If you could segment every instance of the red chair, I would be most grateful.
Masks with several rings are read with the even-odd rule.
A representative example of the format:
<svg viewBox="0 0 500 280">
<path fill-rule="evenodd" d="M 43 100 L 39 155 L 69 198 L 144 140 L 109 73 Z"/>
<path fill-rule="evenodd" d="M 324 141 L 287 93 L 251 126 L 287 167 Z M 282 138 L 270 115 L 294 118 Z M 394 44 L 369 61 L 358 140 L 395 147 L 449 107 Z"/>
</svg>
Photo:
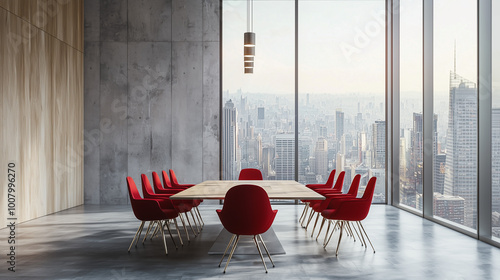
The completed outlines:
<svg viewBox="0 0 500 280">
<path fill-rule="evenodd" d="M 334 178 L 337 170 L 333 169 L 330 174 L 328 178 L 326 183 L 324 184 L 308 184 L 305 186 L 311 189 L 322 188 L 332 188 L 334 182 Z"/>
<path fill-rule="evenodd" d="M 224 203 L 222 210 L 216 210 L 221 222 L 227 231 L 233 234 L 233 235 L 219 263 L 220 266 L 231 244 L 232 248 L 225 267 L 224 274 L 235 250 L 241 235 L 253 235 L 253 240 L 257 248 L 264 266 L 267 274 L 267 268 L 256 238 L 258 236 L 274 268 L 274 263 L 264 242 L 260 234 L 266 232 L 272 224 L 277 213 L 277 210 L 272 210 L 269 198 L 265 190 L 258 186 L 254 185 L 237 185 L 228 190 L 225 196 Z"/>
<path fill-rule="evenodd" d="M 131 177 L 127 177 L 126 179 L 131 203 L 134 214 L 137 219 L 141 220 L 141 223 L 128 249 L 129 253 L 134 241 L 136 241 L 136 248 L 146 221 L 153 221 L 159 224 L 159 229 L 162 235 L 165 251 L 168 256 L 168 252 L 165 238 L 164 225 L 167 225 L 172 240 L 174 240 L 168 227 L 168 223 L 170 219 L 174 219 L 178 216 L 178 212 L 173 207 L 168 209 L 168 201 L 163 201 L 161 202 L 155 199 L 142 198 L 135 183 Z M 167 221 L 164 224 L 163 221 Z"/>
<path fill-rule="evenodd" d="M 259 169 L 251 168 L 246 168 L 241 170 L 239 176 L 238 180 L 263 180 L 263 176 L 260 170 Z"/>
<path fill-rule="evenodd" d="M 193 200 L 193 207 L 194 207 L 196 211 L 197 217 L 202 228 L 204 226 L 204 222 L 200 212 L 198 208 L 198 206 L 204 200 L 200 199 L 196 199 L 198 200 Z M 168 190 L 174 188 L 166 172 L 163 169 L 162 174 L 164 188 Z M 178 185 L 177 189 L 182 190 L 189 188 L 187 187 L 182 187 L 182 185 Z M 171 175 L 173 173 L 172 169 L 171 171 Z M 159 187 L 162 184 L 158 184 Z M 175 177 L 175 173 L 173 176 Z"/>
<path fill-rule="evenodd" d="M 341 193 L 344 181 L 345 173 L 343 170 L 339 175 L 335 184 L 333 188 L 323 189 L 315 189 L 315 191 L 324 196 L 328 199 L 328 197 L 333 197 L 338 196 L 344 194 Z M 311 233 L 311 237 L 313 237 L 314 232 L 320 215 L 320 211 L 315 210 L 315 207 L 324 203 L 324 200 L 314 200 L 309 203 L 309 206 L 312 210 L 310 219 L 307 224 L 306 226 L 306 230 L 307 228 L 315 212 L 316 213 L 317 213 L 313 229 Z M 356 181 L 356 176 L 353 181 L 353 182 Z M 358 180 L 358 186 L 359 184 L 359 177 Z M 357 192 L 357 187 L 356 190 Z M 321 233 L 321 228 L 320 231 Z"/>
<path fill-rule="evenodd" d="M 178 192 L 179 191 L 171 190 L 170 191 L 164 190 L 171 193 L 166 193 L 160 194 L 154 193 L 148 178 L 145 174 L 141 174 L 141 178 L 144 197 L 147 198 L 164 200 L 168 199 L 179 213 L 184 213 L 188 223 L 196 238 L 197 234 L 193 228 L 191 224 L 187 215 L 187 212 L 190 212 L 193 207 L 192 201 L 188 200 L 169 200 L 170 196 Z M 185 231 L 188 241 L 190 241 L 189 235 L 182 215 L 179 215 Z M 155 182 L 159 181 L 159 177 L 153 181 Z"/>
<path fill-rule="evenodd" d="M 321 215 L 328 220 L 337 220 L 338 225 L 340 232 L 336 253 L 338 255 L 339 246 L 344 231 L 349 222 L 354 222 L 358 227 L 362 242 L 366 246 L 366 241 L 364 241 L 364 235 L 367 238 L 375 254 L 375 250 L 367 234 L 362 225 L 361 221 L 365 219 L 368 215 L 372 200 L 377 177 L 372 177 L 369 181 L 361 198 L 351 198 L 341 199 L 336 202 L 335 208 L 329 208 L 321 212 Z M 326 247 L 334 232 L 332 231 L 329 238 L 325 242 L 324 247 Z"/>
<path fill-rule="evenodd" d="M 170 178 L 173 188 L 188 188 L 194 186 L 194 184 L 179 184 L 176 176 L 174 171 L 171 169 L 169 169 Z"/>
<path fill-rule="evenodd" d="M 348 193 L 344 194 L 339 193 L 323 194 L 326 198 L 325 200 L 316 202 L 311 204 L 312 211 L 318 213 L 318 217 L 323 210 L 330 208 L 331 209 L 335 208 L 338 203 L 338 201 L 343 199 L 350 198 L 356 198 L 360 182 L 361 176 L 360 174 L 357 174 L 352 181 L 349 189 Z M 326 220 L 327 219 L 323 218 L 319 231 L 317 235 L 316 240 L 317 240 L 321 232 L 323 227 Z M 311 238 L 314 232 L 314 228 L 311 236 Z"/>
<path fill-rule="evenodd" d="M 334 168 L 331 172 L 327 181 L 325 184 L 308 184 L 305 186 L 313 190 L 317 188 L 332 188 L 334 182 L 334 178 L 336 173 L 336 171 Z M 309 203 L 313 200 L 302 200 L 303 203 L 305 203 L 303 211 L 300 218 L 299 219 L 299 223 L 301 223 L 301 226 L 304 227 L 304 223 L 307 217 L 308 210 L 309 206 Z"/>
<path fill-rule="evenodd" d="M 329 187 L 325 188 L 318 188 L 312 189 L 325 197 L 328 194 L 341 194 L 345 176 L 345 171 L 341 171 L 343 172 L 340 172 L 335 183 L 335 184 L 332 189 L 331 185 L 326 185 Z M 311 209 L 313 205 L 323 202 L 320 200 L 308 200 L 307 206 Z M 309 224 L 312 220 L 315 211 L 311 211 L 308 221 L 305 227 L 307 229 L 309 225 Z M 316 226 L 319 217 L 319 213 L 318 213 L 311 236 L 312 238 L 312 235 Z"/>
</svg>

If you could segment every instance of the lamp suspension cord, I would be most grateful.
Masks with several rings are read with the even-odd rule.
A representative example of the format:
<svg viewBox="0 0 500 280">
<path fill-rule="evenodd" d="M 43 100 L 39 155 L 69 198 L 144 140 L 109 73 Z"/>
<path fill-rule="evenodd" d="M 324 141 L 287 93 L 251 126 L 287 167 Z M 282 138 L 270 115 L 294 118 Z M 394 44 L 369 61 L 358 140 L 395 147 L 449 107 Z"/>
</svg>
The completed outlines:
<svg viewBox="0 0 500 280">
<path fill-rule="evenodd" d="M 249 32 L 253 32 L 253 0 L 247 0 L 247 31 Z"/>
</svg>

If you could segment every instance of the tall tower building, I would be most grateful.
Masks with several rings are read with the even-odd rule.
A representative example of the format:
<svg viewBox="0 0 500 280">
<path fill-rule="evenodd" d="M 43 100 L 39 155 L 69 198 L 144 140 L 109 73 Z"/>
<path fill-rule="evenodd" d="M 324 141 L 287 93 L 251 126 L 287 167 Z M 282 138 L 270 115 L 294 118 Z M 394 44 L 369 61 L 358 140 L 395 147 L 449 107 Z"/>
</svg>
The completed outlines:
<svg viewBox="0 0 500 280">
<path fill-rule="evenodd" d="M 238 145 L 238 137 L 237 130 L 238 132 L 237 117 L 237 111 L 232 100 L 228 100 L 223 109 L 223 131 L 222 135 L 223 139 L 223 149 L 222 153 L 223 161 L 223 171 L 222 178 L 226 180 L 234 180 L 238 177 L 236 177 L 238 169 L 237 153 Z"/>
<path fill-rule="evenodd" d="M 415 187 L 417 193 L 422 194 L 423 188 L 423 179 L 422 175 L 423 161 L 423 153 L 424 149 L 423 140 L 423 115 L 420 113 L 413 113 L 413 128 L 411 138 L 411 160 L 410 165 L 412 177 L 410 179 L 410 184 Z M 434 189 L 436 192 L 436 180 L 440 179 L 436 175 L 436 166 L 439 167 L 439 165 L 436 161 L 437 149 L 437 127 L 438 115 L 434 113 L 433 126 L 433 148 L 434 174 L 433 183 Z"/>
<path fill-rule="evenodd" d="M 316 165 L 315 163 L 316 171 L 316 175 L 320 175 L 324 178 L 328 177 L 327 176 L 328 170 L 328 144 L 326 139 L 322 137 L 319 137 L 316 143 L 315 150 L 315 157 Z"/>
<path fill-rule="evenodd" d="M 341 109 L 337 109 L 336 111 L 335 124 L 335 136 L 338 143 L 341 139 L 341 138 L 344 133 L 344 112 L 341 111 Z"/>
<path fill-rule="evenodd" d="M 295 134 L 277 134 L 275 140 L 275 151 L 276 155 L 275 160 L 275 164 L 276 180 L 295 180 L 295 161 L 294 157 L 295 153 Z"/>
<path fill-rule="evenodd" d="M 373 125 L 373 135 L 372 133 L 373 141 L 373 152 L 372 156 L 373 158 L 372 163 L 372 167 L 377 169 L 381 169 L 385 168 L 385 150 L 386 152 L 385 143 L 386 125 L 385 121 L 376 121 Z"/>
<path fill-rule="evenodd" d="M 449 113 L 448 129 L 446 136 L 446 157 L 444 187 L 444 195 L 458 196 L 464 199 L 464 225 L 469 227 L 476 228 L 477 198 L 477 115 L 477 91 L 476 84 L 465 79 L 452 72 L 450 78 Z"/>
<path fill-rule="evenodd" d="M 260 128 L 264 129 L 265 127 L 265 108 L 263 107 L 258 107 L 257 125 L 258 128 Z"/>
</svg>

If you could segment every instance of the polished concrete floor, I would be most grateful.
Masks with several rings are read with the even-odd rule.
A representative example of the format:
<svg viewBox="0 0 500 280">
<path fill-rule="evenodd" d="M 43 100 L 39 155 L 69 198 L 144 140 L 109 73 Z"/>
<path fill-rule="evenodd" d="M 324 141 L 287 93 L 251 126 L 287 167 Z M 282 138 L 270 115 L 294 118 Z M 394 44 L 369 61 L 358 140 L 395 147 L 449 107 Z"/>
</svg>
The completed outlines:
<svg viewBox="0 0 500 280">
<path fill-rule="evenodd" d="M 6 254 L 8 233 L 6 229 L 0 230 L 1 245 L 0 279 L 202 279 L 213 278 L 236 279 L 477 279 L 500 279 L 500 249 L 487 244 L 390 206 L 374 205 L 364 225 L 376 249 L 376 253 L 361 246 L 351 238 L 343 239 L 338 257 L 335 256 L 336 240 L 332 241 L 325 250 L 321 245 L 322 239 L 316 242 L 297 222 L 303 206 L 289 205 L 273 205 L 279 211 L 273 227 L 287 254 L 273 256 L 276 265 L 273 269 L 268 261 L 269 274 L 265 273 L 259 257 L 255 255 L 235 255 L 225 275 L 217 265 L 221 255 L 209 255 L 208 252 L 222 228 L 214 210 L 221 206 L 213 203 L 199 206 L 206 223 L 202 233 L 176 251 L 171 240 L 167 238 L 169 255 L 165 256 L 161 238 L 156 238 L 127 252 L 129 244 L 139 224 L 133 215 L 130 206 L 81 206 L 23 223 L 16 230 L 16 273 L 7 271 Z"/>
</svg>

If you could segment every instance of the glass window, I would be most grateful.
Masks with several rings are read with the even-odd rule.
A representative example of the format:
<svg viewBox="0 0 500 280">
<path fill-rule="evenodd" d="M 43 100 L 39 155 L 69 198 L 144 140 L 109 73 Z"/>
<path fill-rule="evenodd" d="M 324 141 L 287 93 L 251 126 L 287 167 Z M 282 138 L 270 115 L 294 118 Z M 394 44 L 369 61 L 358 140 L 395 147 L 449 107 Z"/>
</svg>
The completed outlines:
<svg viewBox="0 0 500 280">
<path fill-rule="evenodd" d="M 256 41 L 253 74 L 244 74 L 244 63 L 243 52 L 244 34 L 247 30 L 247 1 L 237 0 L 233 1 L 223 1 L 223 109 L 222 135 L 223 179 L 237 179 L 241 168 L 257 168 L 262 171 L 264 179 L 295 180 L 294 158 L 295 106 L 295 2 L 291 0 L 287 1 L 253 1 L 253 30 L 256 35 Z"/>
<path fill-rule="evenodd" d="M 423 67 L 422 63 L 423 57 L 422 41 L 423 11 L 422 1 L 416 0 L 404 0 L 400 2 L 400 141 L 399 180 L 400 204 L 422 211 L 422 207 L 423 179 L 422 175 L 423 161 L 423 120 L 422 116 L 423 108 L 423 90 L 422 86 L 423 72 Z"/>
<path fill-rule="evenodd" d="M 435 0 L 434 5 L 434 107 L 435 118 L 433 124 L 435 133 L 434 138 L 433 153 L 435 166 L 433 191 L 434 195 L 433 204 L 434 216 L 471 230 L 475 230 L 477 226 L 477 1 L 469 0 Z"/>
<path fill-rule="evenodd" d="M 304 1 L 300 0 L 299 5 L 299 62 L 299 105 L 299 167 L 298 174 L 300 183 L 325 183 L 332 169 L 345 172 L 344 191 L 348 189 L 352 179 L 357 173 L 362 175 L 360 190 L 361 194 L 371 176 L 378 177 L 373 202 L 385 202 L 385 157 L 386 153 L 385 138 L 386 125 L 385 114 L 385 1 Z"/>
</svg>

